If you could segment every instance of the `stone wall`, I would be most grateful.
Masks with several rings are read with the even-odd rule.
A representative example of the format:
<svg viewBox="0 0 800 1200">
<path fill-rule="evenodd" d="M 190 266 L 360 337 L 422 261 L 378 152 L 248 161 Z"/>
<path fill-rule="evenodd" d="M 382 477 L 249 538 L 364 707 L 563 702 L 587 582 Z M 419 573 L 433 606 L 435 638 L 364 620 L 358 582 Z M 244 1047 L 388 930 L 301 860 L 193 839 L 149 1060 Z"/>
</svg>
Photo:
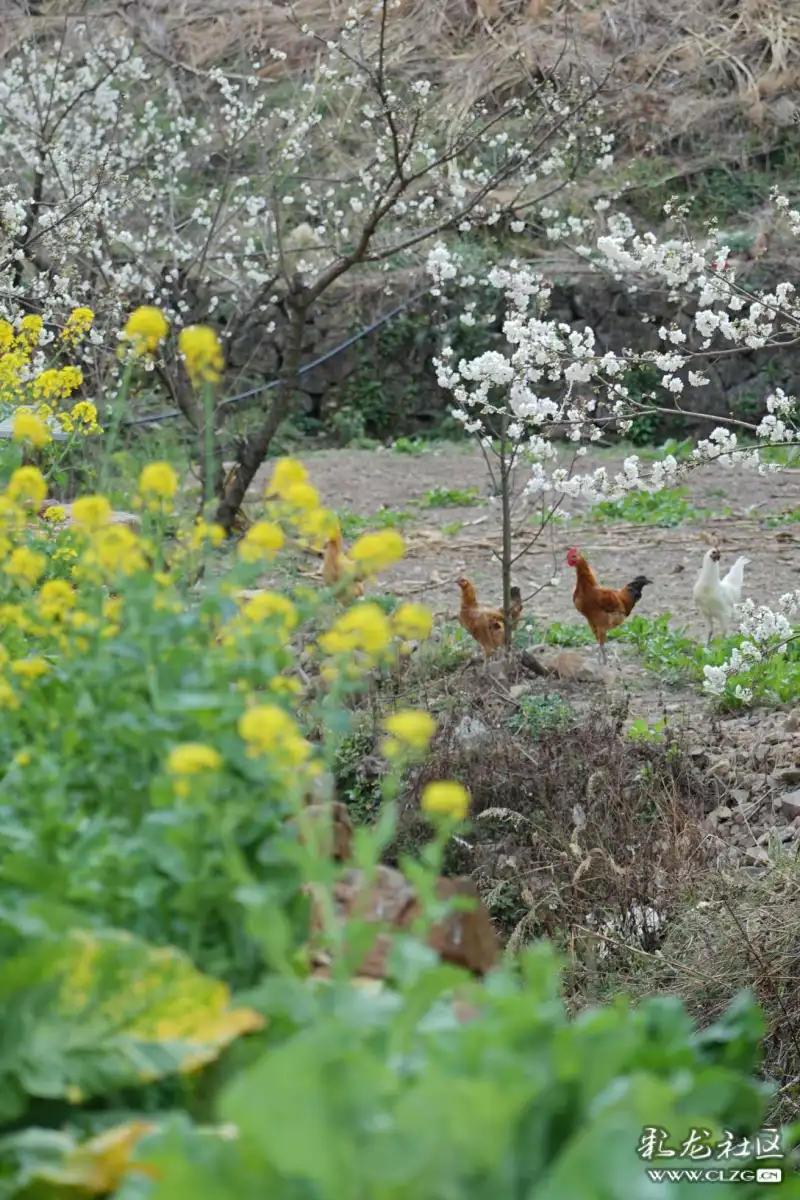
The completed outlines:
<svg viewBox="0 0 800 1200">
<path fill-rule="evenodd" d="M 379 329 L 300 377 L 298 398 L 300 410 L 327 428 L 342 408 L 361 410 L 369 436 L 386 437 L 426 431 L 445 416 L 450 398 L 437 387 L 432 361 L 439 343 L 439 313 L 433 301 L 420 300 Z M 661 292 L 632 294 L 601 276 L 586 276 L 554 285 L 550 316 L 577 329 L 592 326 L 600 349 L 618 351 L 627 346 L 649 349 L 659 345 L 658 327 L 675 322 L 689 334 L 691 330 L 691 308 L 685 303 L 673 303 Z M 724 355 L 705 366 L 711 384 L 683 395 L 683 408 L 751 420 L 763 410 L 764 398 L 778 386 L 790 393 L 800 394 L 800 349 L 800 345 L 779 351 L 763 350 Z M 343 287 L 327 293 L 309 319 L 303 353 L 304 364 L 317 359 L 400 303 L 404 291 L 388 297 L 375 287 L 354 292 Z M 269 335 L 263 327 L 251 326 L 232 347 L 231 362 L 253 380 L 275 378 L 280 365 L 283 340 L 281 327 Z M 482 345 L 465 346 L 463 353 L 477 353 L 488 345 L 503 349 L 500 313 L 493 330 L 481 330 Z M 688 415 L 670 424 L 669 433 L 708 430 L 708 422 Z M 419 276 L 406 281 L 405 296 L 412 296 L 425 282 Z M 759 284 L 775 283 L 764 277 Z"/>
</svg>

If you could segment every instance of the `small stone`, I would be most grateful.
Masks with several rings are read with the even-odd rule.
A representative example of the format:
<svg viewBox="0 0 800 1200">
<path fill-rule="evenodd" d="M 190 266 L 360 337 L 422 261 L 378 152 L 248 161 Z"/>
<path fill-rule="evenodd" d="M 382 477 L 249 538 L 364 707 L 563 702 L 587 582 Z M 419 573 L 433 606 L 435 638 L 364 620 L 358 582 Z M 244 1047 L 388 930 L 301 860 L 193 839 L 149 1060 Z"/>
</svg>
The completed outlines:
<svg viewBox="0 0 800 1200">
<path fill-rule="evenodd" d="M 791 785 L 800 783 L 800 767 L 796 766 L 792 766 L 779 769 L 774 772 L 772 777 L 777 784 L 786 785 Z"/>
<path fill-rule="evenodd" d="M 516 700 L 522 696 L 530 693 L 531 689 L 528 684 L 523 683 L 521 684 L 513 685 L 509 690 L 509 694 L 511 698 Z"/>
<path fill-rule="evenodd" d="M 756 763 L 761 764 L 767 761 L 771 754 L 771 746 L 765 742 L 761 742 L 755 746 L 752 756 Z"/>
<path fill-rule="evenodd" d="M 725 805 L 719 806 L 709 814 L 709 817 L 715 817 L 717 821 L 729 821 L 733 815 L 731 808 Z"/>
<path fill-rule="evenodd" d="M 735 800 L 738 805 L 743 805 L 747 803 L 751 794 L 750 789 L 740 788 L 733 790 L 730 794 L 732 799 Z"/>
<path fill-rule="evenodd" d="M 459 723 L 454 732 L 455 739 L 463 748 L 470 751 L 478 749 L 490 739 L 491 735 L 487 726 L 481 721 L 466 714 Z"/>
<path fill-rule="evenodd" d="M 800 732 L 800 708 L 796 708 L 791 711 L 786 720 L 784 727 L 787 732 Z"/>
<path fill-rule="evenodd" d="M 767 864 L 770 862 L 769 856 L 766 851 L 759 847 L 751 847 L 745 851 L 745 857 L 752 862 Z"/>
<path fill-rule="evenodd" d="M 800 816 L 800 789 L 786 793 L 779 798 L 779 809 L 788 820 L 792 821 Z"/>
</svg>

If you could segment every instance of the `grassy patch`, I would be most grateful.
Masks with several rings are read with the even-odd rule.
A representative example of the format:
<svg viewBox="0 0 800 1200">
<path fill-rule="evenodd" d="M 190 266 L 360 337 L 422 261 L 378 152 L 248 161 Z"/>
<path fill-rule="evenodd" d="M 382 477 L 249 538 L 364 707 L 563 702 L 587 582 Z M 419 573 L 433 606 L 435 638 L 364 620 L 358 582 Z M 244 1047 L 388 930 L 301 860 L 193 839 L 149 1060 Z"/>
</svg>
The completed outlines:
<svg viewBox="0 0 800 1200">
<path fill-rule="evenodd" d="M 539 740 L 543 735 L 563 728 L 570 723 L 574 715 L 571 706 L 559 694 L 531 694 L 522 696 L 519 700 L 517 710 L 509 719 L 509 729 L 519 734 L 525 734 L 534 740 Z"/>
<path fill-rule="evenodd" d="M 688 500 L 688 489 L 684 488 L 662 490 L 656 493 L 634 492 L 617 501 L 602 501 L 593 506 L 589 519 L 595 521 L 623 521 L 631 524 L 673 528 L 697 516 L 697 512 Z"/>
<path fill-rule="evenodd" d="M 343 537 L 349 539 L 359 536 L 366 531 L 385 529 L 402 529 L 413 520 L 413 515 L 405 510 L 395 510 L 386 508 L 366 516 L 350 512 L 346 510 L 339 513 L 339 522 Z"/>
<path fill-rule="evenodd" d="M 481 504 L 483 501 L 478 488 L 474 486 L 462 489 L 437 486 L 427 491 L 422 502 L 425 507 L 437 508 L 444 507 L 467 507 Z"/>
<path fill-rule="evenodd" d="M 411 455 L 419 455 L 432 452 L 434 448 L 433 444 L 430 440 L 419 437 L 407 437 L 403 436 L 392 442 L 389 448 L 395 453 Z"/>
<path fill-rule="evenodd" d="M 337 798 L 347 804 L 354 822 L 361 824 L 371 824 L 379 813 L 382 801 L 382 773 L 379 760 L 374 758 L 376 740 L 374 727 L 370 724 L 365 724 L 340 740 L 336 750 L 333 769 Z"/>
</svg>

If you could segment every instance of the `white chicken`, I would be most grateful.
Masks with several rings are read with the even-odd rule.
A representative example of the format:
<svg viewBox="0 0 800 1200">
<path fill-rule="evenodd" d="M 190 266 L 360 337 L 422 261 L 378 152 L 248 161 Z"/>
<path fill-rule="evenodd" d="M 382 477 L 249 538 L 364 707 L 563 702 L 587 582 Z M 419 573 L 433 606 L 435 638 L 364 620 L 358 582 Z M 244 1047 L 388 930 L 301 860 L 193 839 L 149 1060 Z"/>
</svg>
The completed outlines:
<svg viewBox="0 0 800 1200">
<path fill-rule="evenodd" d="M 730 629 L 734 613 L 734 607 L 741 602 L 744 567 L 751 561 L 743 555 L 739 557 L 724 578 L 720 579 L 719 563 L 721 556 L 720 551 L 715 548 L 706 552 L 701 569 L 693 589 L 693 597 L 697 608 L 703 617 L 708 627 L 708 643 L 713 638 L 715 625 L 725 635 Z"/>
</svg>

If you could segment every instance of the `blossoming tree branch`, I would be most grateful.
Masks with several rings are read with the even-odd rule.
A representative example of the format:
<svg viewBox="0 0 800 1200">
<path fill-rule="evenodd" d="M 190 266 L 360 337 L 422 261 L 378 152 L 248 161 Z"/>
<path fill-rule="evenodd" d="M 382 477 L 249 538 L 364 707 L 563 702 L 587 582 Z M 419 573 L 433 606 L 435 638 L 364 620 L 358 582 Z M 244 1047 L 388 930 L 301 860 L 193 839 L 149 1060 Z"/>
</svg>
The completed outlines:
<svg viewBox="0 0 800 1200">
<path fill-rule="evenodd" d="M 598 84 L 588 78 L 557 80 L 555 72 L 532 78 L 526 93 L 497 106 L 481 102 L 443 109 L 429 80 L 408 74 L 408 27 L 394 18 L 395 0 L 384 0 L 365 15 L 351 9 L 335 41 L 302 27 L 318 66 L 302 80 L 280 70 L 285 53 L 276 47 L 244 76 L 229 77 L 219 69 L 183 75 L 128 37 L 101 36 L 76 22 L 66 27 L 61 44 L 48 48 L 29 43 L 0 70 L 0 130 L 10 168 L 0 194 L 0 306 L 11 319 L 31 310 L 44 318 L 46 346 L 71 308 L 91 304 L 97 318 L 80 354 L 87 385 L 99 395 L 120 374 L 113 342 L 130 309 L 145 303 L 163 310 L 175 338 L 184 324 L 218 322 L 225 347 L 272 338 L 279 352 L 278 385 L 246 437 L 233 448 L 238 468 L 226 479 L 214 477 L 221 523 L 229 529 L 281 422 L 292 409 L 308 314 L 327 291 L 348 272 L 387 272 L 415 262 L 424 245 L 444 233 L 501 228 L 501 216 L 520 228 L 526 213 L 565 186 L 586 164 L 607 159 L 608 141 L 597 123 Z M 204 408 L 172 337 L 148 363 L 149 385 L 157 380 L 197 433 L 197 447 L 206 444 Z M 192 116 L 199 85 L 207 117 Z M 214 438 L 219 441 L 219 413 L 214 412 Z M 289 6 L 286 22 L 298 24 Z"/>
<path fill-rule="evenodd" d="M 766 414 L 758 423 L 703 413 L 702 400 L 689 400 L 709 382 L 703 369 L 720 354 L 792 343 L 800 332 L 800 309 L 792 283 L 782 283 L 772 292 L 750 293 L 738 280 L 727 251 L 712 242 L 701 248 L 685 227 L 686 210 L 669 203 L 665 215 L 673 217 L 681 236 L 661 241 L 651 233 L 640 236 L 627 216 L 611 213 L 593 247 L 575 246 L 575 251 L 635 293 L 644 281 L 696 301 L 689 333 L 677 324 L 659 329 L 660 348 L 651 351 L 629 346 L 618 352 L 600 352 L 593 329 L 576 330 L 547 316 L 552 288 L 548 280 L 525 263 L 514 262 L 489 272 L 487 286 L 503 292 L 506 314 L 502 329 L 508 348 L 457 361 L 446 342 L 437 362 L 439 384 L 454 395 L 454 416 L 486 446 L 491 446 L 499 421 L 517 462 L 520 449 L 531 466 L 523 491 L 541 514 L 536 540 L 556 515 L 569 516 L 565 503 L 579 495 L 593 503 L 620 499 L 633 491 L 657 492 L 707 464 L 762 473 L 779 471 L 782 464 L 764 460 L 765 448 L 799 446 L 796 399 L 779 389 L 765 398 Z M 621 471 L 611 474 L 603 467 L 581 473 L 580 461 L 605 432 L 626 433 L 636 418 L 652 413 L 703 416 L 714 426 L 681 461 L 670 452 L 647 467 L 635 454 L 626 458 Z M 743 641 L 722 666 L 705 666 L 705 689 L 722 695 L 733 677 L 749 675 L 771 654 L 781 654 L 798 635 L 794 623 L 800 608 L 800 590 L 777 597 L 774 607 L 746 602 L 737 607 Z M 441 242 L 430 252 L 427 267 L 437 293 L 448 287 L 455 297 L 466 273 L 455 254 Z M 635 366 L 656 369 L 661 383 L 644 397 L 633 395 L 623 380 Z M 800 214 L 777 192 L 772 199 L 794 235 L 800 232 Z M 504 522 L 503 566 L 506 613 L 511 563 L 508 517 Z M 551 211 L 550 237 L 563 242 L 565 229 L 587 227 L 589 222 L 558 223 Z M 737 682 L 734 697 L 745 702 L 752 698 L 751 688 Z M 471 307 L 461 317 L 472 325 L 476 319 Z"/>
</svg>

